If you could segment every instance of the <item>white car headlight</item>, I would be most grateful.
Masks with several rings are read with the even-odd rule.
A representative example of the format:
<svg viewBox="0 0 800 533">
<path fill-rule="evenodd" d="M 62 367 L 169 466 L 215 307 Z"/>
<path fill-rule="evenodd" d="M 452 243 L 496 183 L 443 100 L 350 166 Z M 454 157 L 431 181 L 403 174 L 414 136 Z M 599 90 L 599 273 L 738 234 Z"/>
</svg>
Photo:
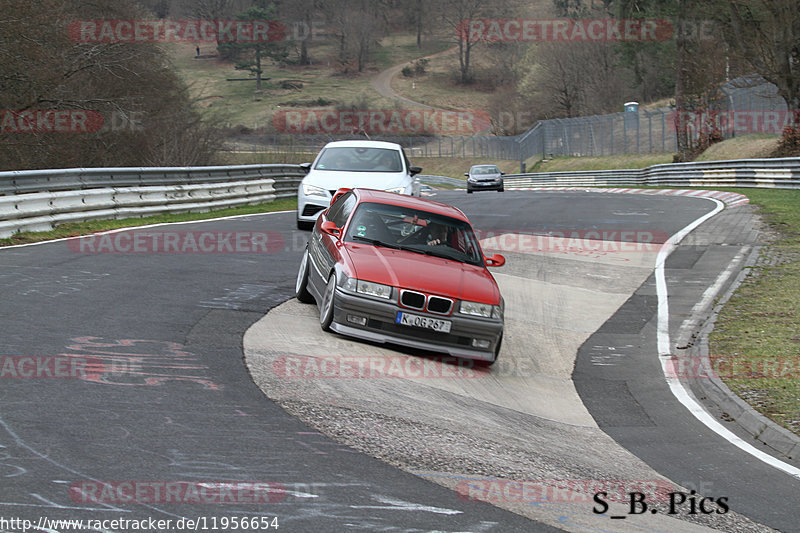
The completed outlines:
<svg viewBox="0 0 800 533">
<path fill-rule="evenodd" d="M 347 278 L 343 284 L 343 288 L 348 291 L 384 299 L 388 299 L 391 297 L 392 287 L 387 285 L 351 278 Z"/>
<path fill-rule="evenodd" d="M 396 187 L 392 188 L 386 189 L 387 192 L 397 193 L 400 194 L 404 194 L 406 189 L 405 187 Z"/>
<path fill-rule="evenodd" d="M 489 304 L 467 301 L 461 301 L 459 311 L 462 314 L 487 318 L 496 317 L 501 317 L 499 306 L 494 306 Z"/>
<path fill-rule="evenodd" d="M 307 196 L 319 196 L 325 198 L 329 196 L 328 191 L 323 188 L 317 186 L 306 184 L 302 184 L 303 193 Z"/>
</svg>

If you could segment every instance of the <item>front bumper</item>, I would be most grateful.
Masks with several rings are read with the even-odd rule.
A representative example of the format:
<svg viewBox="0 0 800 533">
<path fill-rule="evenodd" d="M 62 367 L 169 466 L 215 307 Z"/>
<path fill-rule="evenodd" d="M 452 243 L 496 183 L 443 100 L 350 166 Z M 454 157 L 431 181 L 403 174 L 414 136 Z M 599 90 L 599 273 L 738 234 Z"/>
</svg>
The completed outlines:
<svg viewBox="0 0 800 533">
<path fill-rule="evenodd" d="M 306 196 L 301 189 L 298 192 L 298 197 L 297 220 L 303 222 L 307 222 L 311 223 L 315 222 L 321 212 L 329 207 L 332 196 L 324 197 L 316 195 L 312 195 Z"/>
<path fill-rule="evenodd" d="M 330 328 L 337 333 L 379 343 L 391 343 L 412 348 L 443 353 L 456 357 L 493 362 L 495 358 L 495 350 L 502 337 L 503 327 L 503 320 L 473 318 L 454 313 L 449 316 L 441 316 L 399 307 L 396 303 L 389 301 L 380 301 L 350 294 L 337 288 L 334 304 L 334 318 Z M 450 321 L 452 325 L 449 333 L 442 333 L 427 329 L 396 324 L 395 320 L 398 310 Z M 348 314 L 368 319 L 365 325 L 355 324 L 347 320 Z M 472 345 L 473 339 L 490 341 L 488 348 L 477 348 Z"/>
<path fill-rule="evenodd" d="M 467 189 L 472 191 L 479 190 L 499 190 L 503 188 L 503 180 L 489 180 L 485 181 L 477 181 L 475 182 L 467 181 Z"/>
</svg>

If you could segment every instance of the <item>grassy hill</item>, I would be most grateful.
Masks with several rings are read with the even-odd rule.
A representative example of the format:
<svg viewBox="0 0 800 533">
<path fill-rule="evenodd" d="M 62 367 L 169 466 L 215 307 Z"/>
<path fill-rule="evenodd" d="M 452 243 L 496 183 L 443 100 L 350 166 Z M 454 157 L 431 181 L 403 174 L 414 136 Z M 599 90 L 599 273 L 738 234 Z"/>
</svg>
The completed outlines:
<svg viewBox="0 0 800 533">
<path fill-rule="evenodd" d="M 331 108 L 393 109 L 398 107 L 395 101 L 381 96 L 369 84 L 370 79 L 381 70 L 398 63 L 412 60 L 447 49 L 451 43 L 439 41 L 424 42 L 422 49 L 418 50 L 413 36 L 404 34 L 385 37 L 372 65 L 362 73 L 348 71 L 335 60 L 334 42 L 322 40 L 311 47 L 312 66 L 287 66 L 265 65 L 263 77 L 267 79 L 257 91 L 255 79 L 244 81 L 227 81 L 234 78 L 249 78 L 249 72 L 235 70 L 233 63 L 221 59 L 217 54 L 215 47 L 210 45 L 201 46 L 201 58 L 196 58 L 195 44 L 185 43 L 168 45 L 173 63 L 183 80 L 189 85 L 191 93 L 208 112 L 223 123 L 232 127 L 239 125 L 254 129 L 269 127 L 275 113 L 282 109 Z"/>
</svg>

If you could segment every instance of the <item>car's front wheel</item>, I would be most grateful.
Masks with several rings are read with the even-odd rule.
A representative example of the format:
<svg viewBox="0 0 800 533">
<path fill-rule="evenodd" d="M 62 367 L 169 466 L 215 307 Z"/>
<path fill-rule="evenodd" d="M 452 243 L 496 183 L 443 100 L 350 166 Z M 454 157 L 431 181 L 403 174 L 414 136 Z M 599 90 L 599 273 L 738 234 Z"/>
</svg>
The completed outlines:
<svg viewBox="0 0 800 533">
<path fill-rule="evenodd" d="M 495 347 L 494 354 L 495 355 L 494 360 L 489 364 L 494 364 L 497 360 L 499 357 L 503 339 L 503 337 L 502 332 L 497 342 Z"/>
<path fill-rule="evenodd" d="M 296 292 L 295 292 L 297 300 L 303 303 L 313 303 L 314 299 L 307 287 L 308 286 L 309 268 L 308 250 L 306 249 L 304 252 L 300 267 L 298 273 L 296 283 Z"/>
<path fill-rule="evenodd" d="M 325 290 L 320 308 L 320 322 L 321 328 L 325 331 L 329 331 L 333 320 L 334 310 L 334 304 L 336 284 L 336 274 L 332 273 L 329 279 Z"/>
</svg>

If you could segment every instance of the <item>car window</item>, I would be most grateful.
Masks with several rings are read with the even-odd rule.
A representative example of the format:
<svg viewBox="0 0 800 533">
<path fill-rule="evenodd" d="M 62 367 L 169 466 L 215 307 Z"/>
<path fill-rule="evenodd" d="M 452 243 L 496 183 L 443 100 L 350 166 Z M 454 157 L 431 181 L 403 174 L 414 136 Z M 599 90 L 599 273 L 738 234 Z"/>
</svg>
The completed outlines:
<svg viewBox="0 0 800 533">
<path fill-rule="evenodd" d="M 478 240 L 469 224 L 465 221 L 422 210 L 387 204 L 366 202 L 358 205 L 346 232 L 344 241 L 355 242 L 368 242 L 389 247 L 405 249 L 423 254 L 432 255 L 472 264 L 482 264 L 482 256 Z"/>
<path fill-rule="evenodd" d="M 472 173 L 476 175 L 480 175 L 499 174 L 499 169 L 494 166 L 484 166 L 480 167 L 473 167 Z"/>
<path fill-rule="evenodd" d="M 335 223 L 338 228 L 342 228 L 349 217 L 356 203 L 355 195 L 351 192 L 348 192 L 338 198 L 334 204 L 330 208 L 326 217 L 329 220 Z"/>
<path fill-rule="evenodd" d="M 318 170 L 329 171 L 380 172 L 399 172 L 403 170 L 400 151 L 394 149 L 359 147 L 331 147 L 324 150 L 320 155 L 314 168 Z"/>
</svg>

